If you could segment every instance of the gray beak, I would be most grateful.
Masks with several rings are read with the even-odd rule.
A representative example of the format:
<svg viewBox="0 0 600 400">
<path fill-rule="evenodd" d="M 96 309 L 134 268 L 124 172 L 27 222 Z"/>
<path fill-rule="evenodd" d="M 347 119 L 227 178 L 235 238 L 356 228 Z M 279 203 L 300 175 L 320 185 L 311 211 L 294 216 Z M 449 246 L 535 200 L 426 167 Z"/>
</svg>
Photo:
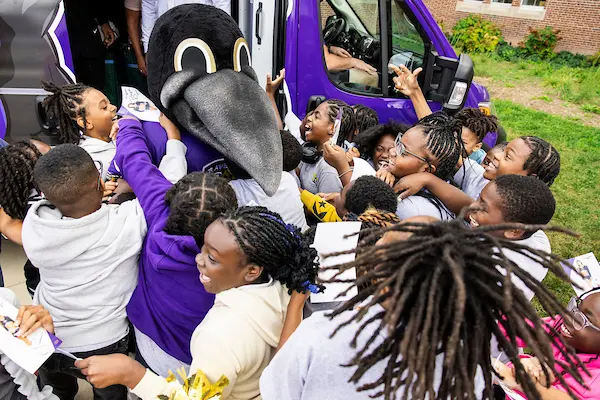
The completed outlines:
<svg viewBox="0 0 600 400">
<path fill-rule="evenodd" d="M 283 159 L 281 137 L 274 112 L 265 92 L 258 83 L 254 71 L 247 66 L 242 73 L 227 69 L 201 76 L 192 70 L 185 70 L 175 73 L 168 78 L 161 93 L 161 104 L 172 112 L 178 122 L 189 132 L 214 148 L 241 167 L 258 182 L 267 195 L 271 196 L 277 191 L 281 179 Z"/>
</svg>

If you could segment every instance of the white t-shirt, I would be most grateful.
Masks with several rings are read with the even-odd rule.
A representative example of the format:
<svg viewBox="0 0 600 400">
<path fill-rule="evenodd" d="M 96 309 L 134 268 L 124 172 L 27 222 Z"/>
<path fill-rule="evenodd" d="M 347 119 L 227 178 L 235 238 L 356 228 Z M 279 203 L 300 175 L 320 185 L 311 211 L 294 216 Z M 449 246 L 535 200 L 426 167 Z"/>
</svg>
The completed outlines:
<svg viewBox="0 0 600 400">
<path fill-rule="evenodd" d="M 141 0 L 124 0 L 124 5 L 126 9 L 133 11 L 140 11 L 141 9 Z"/>
<path fill-rule="evenodd" d="M 484 187 L 490 182 L 482 176 L 485 171 L 483 167 L 470 158 L 466 158 L 462 167 L 458 170 L 454 176 L 454 180 L 459 187 L 469 196 L 474 199 L 478 199 L 479 196 Z"/>
<path fill-rule="evenodd" d="M 269 197 L 254 179 L 244 179 L 232 180 L 229 184 L 235 191 L 239 206 L 255 205 L 262 206 L 281 215 L 282 218 L 285 223 L 292 224 L 304 231 L 308 228 L 304 211 L 303 203 L 301 202 L 299 189 L 293 176 L 287 172 L 283 172 L 279 187 L 277 191 L 273 196 Z"/>
<path fill-rule="evenodd" d="M 445 221 L 451 220 L 455 218 L 455 215 L 450 211 L 440 202 L 440 209 L 431 200 L 421 196 L 414 195 L 402 200 L 399 199 L 396 213 L 401 220 L 404 220 L 411 217 L 420 216 L 430 216 Z"/>
<path fill-rule="evenodd" d="M 332 193 L 341 192 L 342 188 L 342 184 L 336 169 L 330 165 L 321 157 L 315 164 L 311 164 L 304 162 L 300 162 L 300 171 L 299 176 L 302 188 L 314 194 L 321 193 Z"/>
</svg>

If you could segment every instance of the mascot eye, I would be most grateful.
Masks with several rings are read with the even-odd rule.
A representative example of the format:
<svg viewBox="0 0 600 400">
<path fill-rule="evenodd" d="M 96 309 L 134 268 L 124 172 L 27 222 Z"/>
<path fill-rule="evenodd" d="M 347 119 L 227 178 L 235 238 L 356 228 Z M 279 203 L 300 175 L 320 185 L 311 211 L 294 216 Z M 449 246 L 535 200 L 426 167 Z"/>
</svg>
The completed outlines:
<svg viewBox="0 0 600 400">
<path fill-rule="evenodd" d="M 242 71 L 243 67 L 251 66 L 251 61 L 249 48 L 247 43 L 244 38 L 239 38 L 236 42 L 234 46 L 234 70 L 238 72 Z"/>
<path fill-rule="evenodd" d="M 181 42 L 176 49 L 174 59 L 175 69 L 176 73 L 185 69 L 194 69 L 201 72 L 203 74 L 211 74 L 216 72 L 216 64 L 214 55 L 209 45 L 201 39 L 195 38 L 189 38 Z"/>
</svg>

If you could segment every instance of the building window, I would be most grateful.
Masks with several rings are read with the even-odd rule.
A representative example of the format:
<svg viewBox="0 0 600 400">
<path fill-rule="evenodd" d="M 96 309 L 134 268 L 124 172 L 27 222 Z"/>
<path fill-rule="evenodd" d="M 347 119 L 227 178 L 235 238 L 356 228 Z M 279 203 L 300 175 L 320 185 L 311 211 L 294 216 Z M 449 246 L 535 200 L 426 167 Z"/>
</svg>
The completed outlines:
<svg viewBox="0 0 600 400">
<path fill-rule="evenodd" d="M 528 6 L 545 7 L 546 1 L 544 0 L 522 0 L 522 5 L 524 6 Z"/>
<path fill-rule="evenodd" d="M 493 4 L 494 3 L 509 4 L 510 5 L 512 4 L 512 0 L 492 0 Z"/>
</svg>

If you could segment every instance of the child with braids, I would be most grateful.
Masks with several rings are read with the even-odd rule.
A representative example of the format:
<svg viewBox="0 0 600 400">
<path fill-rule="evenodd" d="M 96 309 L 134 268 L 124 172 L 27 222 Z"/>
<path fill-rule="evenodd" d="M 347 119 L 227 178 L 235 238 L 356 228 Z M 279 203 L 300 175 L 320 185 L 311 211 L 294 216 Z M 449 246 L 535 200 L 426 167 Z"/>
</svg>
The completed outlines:
<svg viewBox="0 0 600 400">
<path fill-rule="evenodd" d="M 583 385 L 579 383 L 577 378 L 562 370 L 561 363 L 568 362 L 563 351 L 564 346 L 553 345 L 552 349 L 554 354 L 556 370 L 562 375 L 563 381 L 552 375 L 546 379 L 539 358 L 522 354 L 520 362 L 526 366 L 526 370 L 534 381 L 542 400 L 563 399 L 569 399 L 568 389 L 572 390 L 577 397 L 583 400 L 600 398 L 600 287 L 589 291 L 578 297 L 572 297 L 567 307 L 566 319 L 559 316 L 545 318 L 541 321 L 546 323 L 544 328 L 549 334 L 560 337 L 565 344 L 573 348 L 585 367 L 587 372 L 581 367 L 579 371 L 583 380 Z M 514 366 L 498 363 L 495 368 L 507 377 L 504 382 L 509 388 L 523 392 L 521 385 L 514 380 Z M 522 347 L 528 347 L 526 341 L 517 338 L 517 344 Z M 550 382 L 550 387 L 546 387 L 546 381 Z"/>
<path fill-rule="evenodd" d="M 363 105 L 359 104 L 352 107 L 355 117 L 356 123 L 356 127 L 355 134 L 354 138 L 361 133 L 379 124 L 379 120 L 377 112 L 373 109 Z"/>
<path fill-rule="evenodd" d="M 168 371 L 189 366 L 192 360 L 189 346 L 193 331 L 204 318 L 214 303 L 214 295 L 206 291 L 198 279 L 195 258 L 203 242 L 204 230 L 222 213 L 238 207 L 235 193 L 226 180 L 215 175 L 196 172 L 188 174 L 173 185 L 152 162 L 150 139 L 144 133 L 140 121 L 122 118 L 119 122 L 118 150 L 114 163 L 137 196 L 145 215 L 148 230 L 138 262 L 139 269 L 138 284 L 127 306 L 127 315 L 134 328 L 138 359 L 156 373 L 167 377 Z"/>
<path fill-rule="evenodd" d="M 304 150 L 305 155 L 299 167 L 298 174 L 302 188 L 312 193 L 327 193 L 340 192 L 343 188 L 337 169 L 328 164 L 323 157 L 324 146 L 332 147 L 329 143 L 334 136 L 337 128 L 339 134 L 336 145 L 341 146 L 352 140 L 355 128 L 354 114 L 351 108 L 344 103 L 330 100 L 320 104 L 308 118 L 304 128 L 305 139 Z M 349 175 L 351 170 L 348 164 L 345 174 Z"/>
<path fill-rule="evenodd" d="M 216 382 L 223 374 L 229 381 L 222 398 L 241 399 L 260 398 L 259 379 L 278 345 L 290 299 L 290 293 L 303 302 L 307 284 L 317 288 L 315 281 L 317 275 L 316 252 L 295 226 L 285 224 L 279 215 L 261 207 L 242 207 L 236 211 L 224 214 L 206 229 L 201 253 L 196 257 L 200 281 L 208 292 L 216 294 L 215 304 L 195 331 L 190 345 L 193 358 L 190 375 L 201 369 L 212 382 Z M 117 383 L 128 385 L 133 392 L 144 400 L 151 400 L 162 394 L 169 396 L 167 382 L 127 357 L 94 357 L 75 363 L 88 374 L 87 379 L 98 388 Z M 171 326 L 163 326 L 166 331 Z"/>
<path fill-rule="evenodd" d="M 525 254 L 529 248 L 491 235 L 490 231 L 507 227 L 468 228 L 459 219 L 449 222 L 398 224 L 371 234 L 380 235 L 385 232 L 402 232 L 413 233 L 407 239 L 387 242 L 385 237 L 374 247 L 369 245 L 368 237 L 359 245 L 354 262 L 330 268 L 335 272 L 354 268 L 368 271 L 354 284 L 374 283 L 363 288 L 350 300 L 329 314 L 317 314 L 303 321 L 265 371 L 261 379 L 261 393 L 264 400 L 311 399 L 315 398 L 330 399 L 409 398 L 417 400 L 430 399 L 492 398 L 494 369 L 489 346 L 492 336 L 503 337 L 499 324 L 514 337 L 527 338 L 532 351 L 545 366 L 561 379 L 550 343 L 558 344 L 562 339 L 548 334 L 540 322 L 535 309 L 505 274 L 517 275 L 539 298 L 543 308 L 552 313 L 562 312 L 563 308 L 550 291 L 509 260 L 504 253 L 505 249 Z M 529 398 L 537 398 L 538 388 L 520 363 L 516 343 L 501 338 L 501 348 L 515 365 L 516 378 Z M 582 380 L 581 363 L 572 349 L 563 347 L 564 363 L 560 368 L 578 380 Z M 557 257 L 541 252 L 539 256 L 544 264 L 562 279 L 568 280 Z M 539 226 L 516 225 L 507 228 L 538 230 Z M 496 264 L 508 272 L 495 269 Z"/>
<path fill-rule="evenodd" d="M 394 149 L 390 152 L 390 161 L 387 167 L 377 172 L 380 178 L 389 182 L 393 180 L 421 172 L 428 173 L 444 181 L 451 180 L 455 173 L 456 166 L 461 156 L 463 149 L 460 140 L 460 124 L 442 112 L 438 112 L 424 118 L 404 133 L 397 136 Z M 443 220 L 453 219 L 454 215 L 433 195 L 426 191 L 420 191 L 411 196 L 402 197 L 398 204 L 397 213 L 402 220 L 413 216 L 424 215 L 431 216 Z"/>
<path fill-rule="evenodd" d="M 379 124 L 359 133 L 355 139 L 356 145 L 361 157 L 365 160 L 377 171 L 381 168 L 387 167 L 390 161 L 390 152 L 395 146 L 395 140 L 398 134 L 404 134 L 410 127 L 404 124 L 391 121 L 385 124 Z"/>
<path fill-rule="evenodd" d="M 111 104 L 107 97 L 98 90 L 80 83 L 57 86 L 52 83 L 43 82 L 43 89 L 52 93 L 43 102 L 47 115 L 54 120 L 58 127 L 59 136 L 61 143 L 69 143 L 79 145 L 89 153 L 94 161 L 100 161 L 104 168 L 102 179 L 106 179 L 106 172 L 116 152 L 116 146 L 112 136 L 114 136 L 113 128 L 117 115 L 117 107 Z"/>
</svg>

